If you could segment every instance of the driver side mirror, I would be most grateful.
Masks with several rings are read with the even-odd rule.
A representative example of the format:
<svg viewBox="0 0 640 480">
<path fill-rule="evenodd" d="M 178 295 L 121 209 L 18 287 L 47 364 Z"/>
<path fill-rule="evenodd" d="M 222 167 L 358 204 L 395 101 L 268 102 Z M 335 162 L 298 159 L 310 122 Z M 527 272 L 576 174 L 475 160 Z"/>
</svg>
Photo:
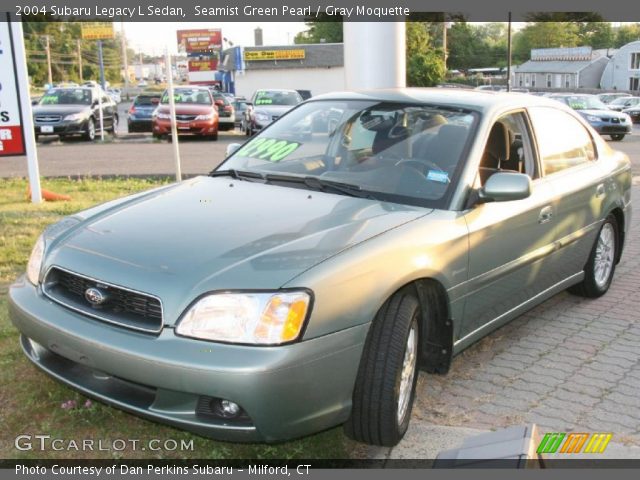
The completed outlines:
<svg viewBox="0 0 640 480">
<path fill-rule="evenodd" d="M 483 202 L 492 201 L 499 202 L 519 200 L 527 198 L 531 195 L 531 180 L 529 176 L 525 174 L 513 172 L 496 172 L 488 178 L 484 186 L 479 193 L 479 197 Z"/>
<path fill-rule="evenodd" d="M 239 149 L 242 145 L 243 144 L 237 143 L 230 143 L 226 148 L 226 154 L 225 152 L 226 157 L 229 157 L 230 156 Z"/>
</svg>

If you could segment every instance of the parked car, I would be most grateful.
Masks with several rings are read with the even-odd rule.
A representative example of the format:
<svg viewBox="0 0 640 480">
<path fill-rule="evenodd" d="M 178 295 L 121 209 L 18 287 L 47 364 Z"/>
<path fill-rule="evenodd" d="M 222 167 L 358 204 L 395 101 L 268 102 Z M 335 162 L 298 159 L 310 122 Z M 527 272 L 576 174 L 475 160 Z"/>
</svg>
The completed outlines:
<svg viewBox="0 0 640 480">
<path fill-rule="evenodd" d="M 246 103 L 248 107 L 245 113 L 244 123 L 243 128 L 246 134 L 250 136 L 266 127 L 295 106 L 303 101 L 299 93 L 295 90 L 273 89 L 267 90 L 257 90 L 254 94 L 250 102 Z"/>
<path fill-rule="evenodd" d="M 247 103 L 246 99 L 242 98 L 243 99 L 237 98 L 232 103 L 234 110 L 235 114 L 235 118 L 234 127 L 242 129 L 242 122 L 243 124 L 242 118 L 243 119 L 247 109 Z"/>
<path fill-rule="evenodd" d="M 400 89 L 323 95 L 307 101 L 243 145 L 229 145 L 230 156 L 210 174 L 110 202 L 73 215 L 46 229 L 34 246 L 25 274 L 9 288 L 9 313 L 27 358 L 42 370 L 86 395 L 142 416 L 224 440 L 279 441 L 304 435 L 344 423 L 348 436 L 373 444 L 394 446 L 407 432 L 419 370 L 446 374 L 455 355 L 494 330 L 564 289 L 593 299 L 607 293 L 631 226 L 631 166 L 627 156 L 610 148 L 581 115 L 558 102 L 532 96 L 440 89 Z M 299 125 L 328 108 L 341 113 L 334 131 L 316 135 L 308 145 L 298 140 Z"/>
<path fill-rule="evenodd" d="M 608 104 L 615 100 L 615 99 L 627 97 L 631 97 L 633 95 L 626 93 L 601 93 L 603 94 L 598 94 L 597 97 L 602 103 L 607 104 Z"/>
<path fill-rule="evenodd" d="M 218 110 L 209 91 L 206 87 L 190 86 L 174 88 L 174 97 L 177 129 L 179 135 L 186 135 L 203 137 L 212 140 L 218 140 Z M 160 104 L 154 113 L 152 120 L 154 138 L 165 138 L 171 135 L 171 122 L 168 91 L 164 91 Z"/>
<path fill-rule="evenodd" d="M 107 94 L 111 97 L 113 101 L 117 104 L 121 103 L 122 99 L 121 98 L 121 90 L 118 88 L 107 88 L 106 90 Z"/>
<path fill-rule="evenodd" d="M 633 123 L 640 123 L 640 105 L 635 105 L 637 106 L 633 107 L 623 110 L 622 114 L 623 113 L 629 115 Z"/>
<path fill-rule="evenodd" d="M 161 94 L 157 93 L 143 93 L 135 97 L 129 110 L 128 111 L 128 132 L 153 132 L 152 121 L 152 117 L 161 100 Z"/>
<path fill-rule="evenodd" d="M 218 128 L 222 131 L 231 130 L 235 129 L 235 110 L 233 106 L 232 101 L 229 96 L 215 89 L 209 88 L 210 92 L 213 97 L 217 109 L 219 120 L 219 124 Z"/>
<path fill-rule="evenodd" d="M 626 135 L 632 133 L 632 125 L 631 118 L 627 114 L 610 110 L 606 105 L 599 100 L 597 96 L 582 94 L 553 94 L 550 98 L 564 103 L 580 113 L 590 124 L 597 132 L 603 135 L 609 135 L 612 140 L 617 141 L 623 140 Z"/>
<path fill-rule="evenodd" d="M 607 105 L 609 109 L 616 111 L 622 111 L 629 108 L 640 105 L 640 97 L 621 97 L 614 100 Z"/>
<path fill-rule="evenodd" d="M 49 90 L 40 99 L 37 105 L 33 107 L 34 128 L 36 139 L 41 136 L 59 135 L 61 140 L 74 135 L 80 135 L 92 142 L 100 131 L 100 111 L 102 107 L 102 119 L 104 130 L 116 135 L 118 122 L 117 106 L 110 97 L 99 88 L 87 87 L 78 87 L 74 88 L 57 88 Z"/>
</svg>

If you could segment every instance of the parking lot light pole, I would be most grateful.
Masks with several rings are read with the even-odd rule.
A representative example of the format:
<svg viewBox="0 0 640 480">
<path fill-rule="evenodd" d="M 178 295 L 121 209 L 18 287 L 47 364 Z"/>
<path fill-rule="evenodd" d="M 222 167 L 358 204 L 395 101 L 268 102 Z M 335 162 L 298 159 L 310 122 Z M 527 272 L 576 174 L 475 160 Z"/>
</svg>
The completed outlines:
<svg viewBox="0 0 640 480">
<path fill-rule="evenodd" d="M 346 89 L 351 90 L 358 89 L 406 87 L 406 60 L 405 56 L 406 40 L 406 29 L 404 21 L 394 22 L 353 22 L 343 22 L 345 79 Z"/>
<path fill-rule="evenodd" d="M 176 121 L 175 106 L 172 69 L 171 66 L 171 60 L 168 48 L 165 51 L 165 67 L 168 85 L 167 91 L 169 98 L 171 132 L 174 156 L 176 172 L 176 181 L 181 182 L 181 164 Z"/>
</svg>

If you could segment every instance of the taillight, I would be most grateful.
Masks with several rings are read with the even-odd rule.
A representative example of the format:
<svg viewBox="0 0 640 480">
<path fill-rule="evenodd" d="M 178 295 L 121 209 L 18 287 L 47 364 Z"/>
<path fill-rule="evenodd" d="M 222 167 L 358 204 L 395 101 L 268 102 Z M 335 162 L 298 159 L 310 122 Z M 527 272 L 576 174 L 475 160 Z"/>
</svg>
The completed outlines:
<svg viewBox="0 0 640 480">
<path fill-rule="evenodd" d="M 131 114 L 134 114 L 135 112 L 135 107 L 136 106 L 132 105 L 129 110 L 130 115 Z"/>
</svg>

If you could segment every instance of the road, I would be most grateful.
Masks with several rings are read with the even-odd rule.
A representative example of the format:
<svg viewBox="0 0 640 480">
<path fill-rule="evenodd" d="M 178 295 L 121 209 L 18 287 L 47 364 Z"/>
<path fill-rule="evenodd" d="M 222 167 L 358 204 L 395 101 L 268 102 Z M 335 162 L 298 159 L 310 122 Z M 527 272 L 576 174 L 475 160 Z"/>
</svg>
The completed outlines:
<svg viewBox="0 0 640 480">
<path fill-rule="evenodd" d="M 47 177 L 64 176 L 154 175 L 174 175 L 175 170 L 172 144 L 166 141 L 157 141 L 152 139 L 150 134 L 126 134 L 126 121 L 121 120 L 119 138 L 113 139 L 109 134 L 105 135 L 105 143 L 98 142 L 92 143 L 72 139 L 62 143 L 55 138 L 41 140 L 38 144 L 39 163 L 41 175 Z M 221 132 L 217 142 L 187 138 L 180 141 L 181 163 L 183 175 L 195 175 L 207 173 L 220 163 L 224 158 L 227 145 L 236 142 L 244 142 L 247 137 L 237 132 Z M 621 142 L 608 142 L 613 148 L 622 150 L 632 158 L 634 175 L 640 175 L 640 125 L 634 125 L 634 135 L 628 136 Z M 27 177 L 26 157 L 8 157 L 0 159 L 0 177 Z M 125 119 L 126 104 L 120 104 L 120 118 Z"/>
</svg>

